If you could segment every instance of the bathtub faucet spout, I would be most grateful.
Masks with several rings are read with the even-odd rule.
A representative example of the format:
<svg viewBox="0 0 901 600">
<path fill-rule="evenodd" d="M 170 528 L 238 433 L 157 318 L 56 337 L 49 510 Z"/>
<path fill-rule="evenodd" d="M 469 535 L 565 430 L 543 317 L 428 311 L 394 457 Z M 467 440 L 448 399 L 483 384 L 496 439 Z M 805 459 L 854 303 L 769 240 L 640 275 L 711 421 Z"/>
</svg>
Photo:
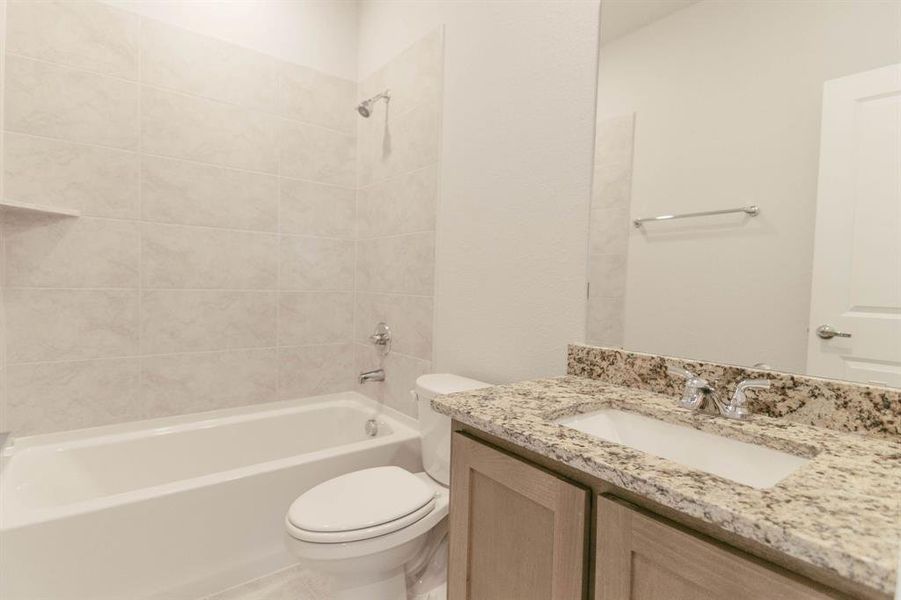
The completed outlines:
<svg viewBox="0 0 901 600">
<path fill-rule="evenodd" d="M 381 382 L 385 380 L 385 373 L 383 369 L 377 369 L 361 373 L 359 377 L 359 383 L 362 384 L 372 381 L 373 382 Z"/>
</svg>

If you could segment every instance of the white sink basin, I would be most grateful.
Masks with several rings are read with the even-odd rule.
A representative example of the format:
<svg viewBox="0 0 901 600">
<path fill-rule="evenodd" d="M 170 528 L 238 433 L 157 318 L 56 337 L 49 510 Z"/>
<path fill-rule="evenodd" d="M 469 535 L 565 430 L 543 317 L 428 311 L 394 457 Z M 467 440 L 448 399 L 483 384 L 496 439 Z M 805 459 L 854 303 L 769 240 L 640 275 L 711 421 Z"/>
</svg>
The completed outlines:
<svg viewBox="0 0 901 600">
<path fill-rule="evenodd" d="M 601 439 L 619 444 L 679 463 L 684 466 L 699 470 L 759 489 L 770 488 L 807 463 L 808 459 L 765 447 L 739 441 L 632 413 L 613 409 L 604 409 L 596 412 L 558 419 L 557 423 Z"/>
</svg>

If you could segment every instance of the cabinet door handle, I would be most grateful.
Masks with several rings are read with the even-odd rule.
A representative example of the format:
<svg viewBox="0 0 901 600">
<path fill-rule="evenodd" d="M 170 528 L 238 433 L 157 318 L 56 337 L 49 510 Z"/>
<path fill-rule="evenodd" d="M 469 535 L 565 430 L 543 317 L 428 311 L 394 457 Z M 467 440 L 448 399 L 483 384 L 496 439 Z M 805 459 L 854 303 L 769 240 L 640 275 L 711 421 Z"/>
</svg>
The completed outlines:
<svg viewBox="0 0 901 600">
<path fill-rule="evenodd" d="M 820 325 L 816 330 L 816 334 L 822 339 L 828 340 L 835 337 L 848 338 L 852 337 L 851 333 L 842 332 L 837 330 L 829 324 Z"/>
</svg>

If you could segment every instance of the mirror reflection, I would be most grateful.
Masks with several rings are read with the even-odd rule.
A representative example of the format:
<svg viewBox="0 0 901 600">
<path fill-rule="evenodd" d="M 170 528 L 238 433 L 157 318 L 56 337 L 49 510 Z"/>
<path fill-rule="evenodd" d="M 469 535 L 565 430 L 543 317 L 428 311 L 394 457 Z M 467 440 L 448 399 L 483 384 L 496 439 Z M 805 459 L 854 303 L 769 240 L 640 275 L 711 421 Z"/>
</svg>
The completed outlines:
<svg viewBox="0 0 901 600">
<path fill-rule="evenodd" d="M 602 2 L 596 142 L 590 228 L 587 342 L 632 350 L 901 387 L 901 38 L 901 4 L 896 2 L 702 1 Z"/>
</svg>

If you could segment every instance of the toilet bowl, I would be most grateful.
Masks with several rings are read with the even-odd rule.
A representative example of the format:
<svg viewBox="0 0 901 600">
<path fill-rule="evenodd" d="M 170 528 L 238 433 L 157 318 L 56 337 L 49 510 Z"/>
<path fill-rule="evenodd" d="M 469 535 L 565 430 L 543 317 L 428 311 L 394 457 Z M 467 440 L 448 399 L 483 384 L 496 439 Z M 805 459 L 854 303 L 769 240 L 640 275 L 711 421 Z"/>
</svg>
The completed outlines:
<svg viewBox="0 0 901 600">
<path fill-rule="evenodd" d="M 377 467 L 349 473 L 324 482 L 304 493 L 293 502 L 285 518 L 289 551 L 305 566 L 331 575 L 335 583 L 335 600 L 407 600 L 407 566 L 427 562 L 422 560 L 425 554 L 443 556 L 426 545 L 447 544 L 442 536 L 429 536 L 430 532 L 442 533 L 444 529 L 437 527 L 447 518 L 449 501 L 450 419 L 432 411 L 430 402 L 433 396 L 487 387 L 486 383 L 453 375 L 434 374 L 421 376 L 417 381 L 414 395 L 418 402 L 424 472 L 414 473 L 392 466 Z"/>
</svg>

